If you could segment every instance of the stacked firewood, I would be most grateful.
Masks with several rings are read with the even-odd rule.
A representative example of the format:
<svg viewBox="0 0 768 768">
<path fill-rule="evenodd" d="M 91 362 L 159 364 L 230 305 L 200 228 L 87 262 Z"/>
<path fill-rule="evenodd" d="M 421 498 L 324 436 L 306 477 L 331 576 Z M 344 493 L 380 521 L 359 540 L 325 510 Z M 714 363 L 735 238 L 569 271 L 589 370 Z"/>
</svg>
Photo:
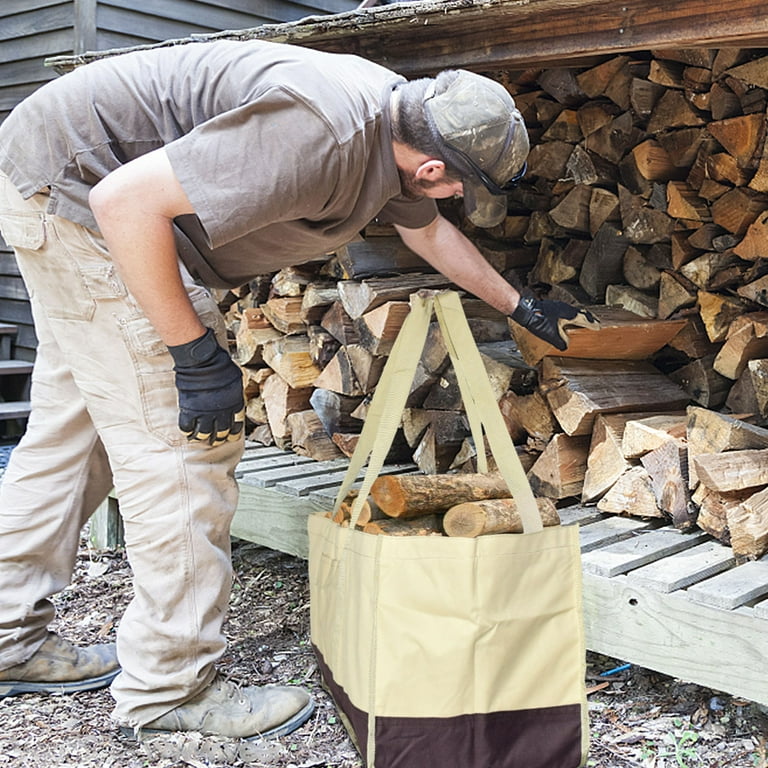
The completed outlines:
<svg viewBox="0 0 768 768">
<path fill-rule="evenodd" d="M 511 195 L 508 218 L 492 231 L 473 230 L 451 204 L 444 209 L 506 278 L 540 296 L 589 307 L 602 323 L 600 331 L 572 330 L 565 354 L 538 340 L 474 298 L 465 295 L 463 303 L 508 426 L 537 496 L 564 503 L 579 499 L 610 513 L 658 517 L 682 529 L 698 526 L 731 545 L 739 556 L 759 557 L 768 550 L 768 388 L 768 145 L 767 137 L 768 59 L 767 51 L 685 49 L 614 56 L 586 69 L 556 68 L 504 74 L 502 78 L 524 115 L 533 142 L 525 182 Z M 324 459 L 351 455 L 372 393 L 415 290 L 452 287 L 401 245 L 392 232 L 372 227 L 356 242 L 312 264 L 267 276 L 222 299 L 235 342 L 234 355 L 246 372 L 250 437 Z M 414 462 L 425 475 L 476 470 L 475 455 L 447 352 L 435 324 L 420 364 L 391 458 Z"/>
</svg>

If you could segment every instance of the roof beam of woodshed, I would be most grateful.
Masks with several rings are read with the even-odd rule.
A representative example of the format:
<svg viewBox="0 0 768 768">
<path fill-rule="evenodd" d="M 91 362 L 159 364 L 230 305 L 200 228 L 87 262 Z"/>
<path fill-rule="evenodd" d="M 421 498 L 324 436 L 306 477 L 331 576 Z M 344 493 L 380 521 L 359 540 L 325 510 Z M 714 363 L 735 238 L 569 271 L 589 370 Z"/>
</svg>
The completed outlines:
<svg viewBox="0 0 768 768">
<path fill-rule="evenodd" d="M 509 0 L 425 0 L 421 2 L 388 4 L 337 14 L 307 17 L 297 21 L 199 36 L 190 39 L 266 39 L 330 51 L 356 53 L 411 77 L 435 73 L 444 68 L 460 67 L 482 71 L 583 63 L 585 58 L 637 50 L 694 47 L 734 47 L 751 48 L 768 47 L 768 18 L 764 0 L 734 0 L 726 4 L 707 0 Z M 46 62 L 61 72 L 92 59 L 123 51 L 105 51 L 71 57 L 54 57 Z"/>
<path fill-rule="evenodd" d="M 666 47 L 761 47 L 768 44 L 768 17 L 764 0 L 740 0 L 729 3 L 714 3 L 710 0 L 558 0 L 491 0 L 487 2 L 418 3 L 374 8 L 369 21 L 359 17 L 356 22 L 303 36 L 302 44 L 327 50 L 353 51 L 409 75 L 425 74 L 449 67 L 463 67 L 473 69 L 512 69 L 553 62 L 564 63 L 587 56 Z"/>
</svg>

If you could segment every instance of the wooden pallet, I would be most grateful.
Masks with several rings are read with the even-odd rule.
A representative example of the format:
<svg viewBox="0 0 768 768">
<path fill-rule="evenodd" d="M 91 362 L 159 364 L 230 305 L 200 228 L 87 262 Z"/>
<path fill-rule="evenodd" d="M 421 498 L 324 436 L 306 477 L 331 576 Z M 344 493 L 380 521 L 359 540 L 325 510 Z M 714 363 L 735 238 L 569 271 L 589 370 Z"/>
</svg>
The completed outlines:
<svg viewBox="0 0 768 768">
<path fill-rule="evenodd" d="M 590 507 L 578 505 L 559 510 L 564 525 L 579 525 L 583 564 L 585 627 L 588 649 L 768 706 L 768 559 L 737 564 L 730 549 L 701 531 L 685 533 L 657 522 L 605 515 Z M 309 553 L 306 526 L 308 515 L 331 508 L 348 461 L 317 462 L 276 449 L 249 446 L 237 471 L 241 497 L 232 530 L 234 536 L 303 558 Z M 382 470 L 386 473 L 416 472 L 414 465 L 395 465 Z"/>
</svg>

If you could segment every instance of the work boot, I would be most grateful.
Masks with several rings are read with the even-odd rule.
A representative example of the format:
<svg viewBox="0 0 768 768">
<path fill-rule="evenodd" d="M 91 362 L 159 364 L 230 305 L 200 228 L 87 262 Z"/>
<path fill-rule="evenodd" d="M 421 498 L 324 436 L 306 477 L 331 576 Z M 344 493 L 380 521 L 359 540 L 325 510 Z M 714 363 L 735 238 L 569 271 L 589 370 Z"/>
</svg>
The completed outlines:
<svg viewBox="0 0 768 768">
<path fill-rule="evenodd" d="M 188 701 L 138 729 L 138 735 L 186 731 L 194 731 L 207 735 L 252 740 L 286 735 L 302 725 L 314 711 L 314 701 L 308 692 L 301 688 L 283 686 L 241 687 L 217 676 L 210 686 Z M 132 735 L 129 729 L 122 728 L 123 734 Z"/>
<path fill-rule="evenodd" d="M 108 686 L 120 670 L 116 655 L 115 644 L 100 644 L 82 648 L 77 647 L 53 633 L 49 633 L 47 638 L 40 648 L 26 661 L 4 670 L 0 670 L 0 698 L 25 693 L 69 693 L 100 688 Z"/>
</svg>

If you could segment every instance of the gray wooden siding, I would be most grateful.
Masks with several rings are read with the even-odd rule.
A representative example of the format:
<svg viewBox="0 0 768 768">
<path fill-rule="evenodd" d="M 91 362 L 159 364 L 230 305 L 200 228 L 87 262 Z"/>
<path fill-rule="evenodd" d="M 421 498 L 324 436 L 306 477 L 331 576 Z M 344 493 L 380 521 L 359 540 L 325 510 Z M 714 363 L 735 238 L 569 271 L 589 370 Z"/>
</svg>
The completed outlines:
<svg viewBox="0 0 768 768">
<path fill-rule="evenodd" d="M 263 24 L 293 21 L 307 16 L 347 11 L 357 7 L 359 0 L 0 0 L 0 123 L 23 98 L 57 75 L 53 70 L 44 66 L 44 59 L 53 56 L 126 47 L 187 37 L 193 34 L 208 34 L 223 30 L 252 28 Z M 0 322 L 16 323 L 19 329 L 14 357 L 33 361 L 36 342 L 27 294 L 11 251 L 0 238 Z"/>
</svg>

